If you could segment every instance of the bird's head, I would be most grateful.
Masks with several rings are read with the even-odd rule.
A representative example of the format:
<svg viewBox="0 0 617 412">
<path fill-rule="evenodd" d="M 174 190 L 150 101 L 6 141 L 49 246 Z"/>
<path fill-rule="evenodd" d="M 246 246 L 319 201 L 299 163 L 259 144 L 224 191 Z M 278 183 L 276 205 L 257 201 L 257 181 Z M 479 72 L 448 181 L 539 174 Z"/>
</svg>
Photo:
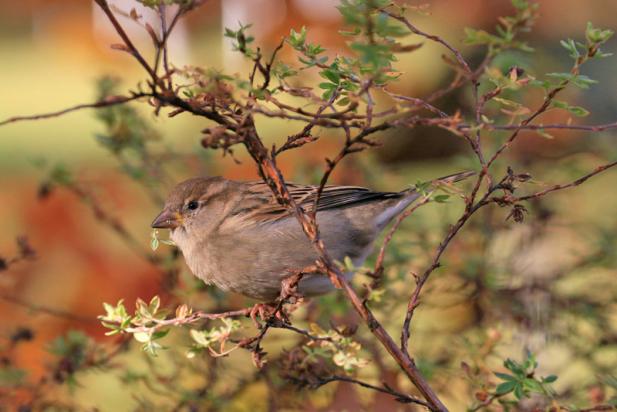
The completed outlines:
<svg viewBox="0 0 617 412">
<path fill-rule="evenodd" d="M 166 200 L 164 208 L 151 224 L 151 228 L 164 229 L 171 229 L 173 239 L 178 231 L 189 234 L 194 231 L 206 234 L 220 219 L 226 199 L 229 193 L 228 186 L 229 181 L 219 177 L 198 177 L 186 180 L 178 184 L 171 192 Z"/>
</svg>

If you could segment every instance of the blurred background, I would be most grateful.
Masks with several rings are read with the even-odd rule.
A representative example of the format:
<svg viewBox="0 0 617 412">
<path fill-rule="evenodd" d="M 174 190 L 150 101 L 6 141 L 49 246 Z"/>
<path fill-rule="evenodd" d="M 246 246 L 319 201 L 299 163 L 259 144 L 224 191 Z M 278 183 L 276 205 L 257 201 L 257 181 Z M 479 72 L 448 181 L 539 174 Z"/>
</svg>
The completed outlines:
<svg viewBox="0 0 617 412">
<path fill-rule="evenodd" d="M 114 111 L 141 140 L 131 151 L 114 151 L 108 140 L 119 132 L 105 120 L 110 113 L 85 109 L 51 119 L 12 123 L 0 127 L 0 257 L 7 261 L 31 247 L 34 251 L 0 272 L 0 410 L 15 410 L 45 396 L 43 406 L 60 410 L 287 410 L 320 411 L 413 409 L 345 384 L 333 384 L 316 391 L 297 392 L 276 372 L 277 356 L 297 344 L 297 337 L 278 331 L 263 343 L 273 360 L 259 373 L 249 363 L 249 354 L 236 352 L 228 358 L 187 361 L 181 348 L 187 337 L 180 330 L 168 339 L 175 348 L 153 359 L 141 353 L 138 345 L 107 337 L 96 316 L 103 313 L 102 303 L 124 299 L 131 308 L 135 299 L 161 295 L 165 307 L 185 302 L 202 309 L 241 308 L 248 300 L 202 287 L 165 245 L 154 253 L 150 250 L 150 224 L 173 183 L 198 174 L 219 175 L 234 179 L 257 179 L 255 167 L 240 147 L 232 157 L 200 148 L 200 130 L 208 125 L 189 116 L 155 116 L 147 104 L 133 104 L 131 109 Z M 422 368 L 454 411 L 472 404 L 482 389 L 480 374 L 499 369 L 504 358 L 522 359 L 525 350 L 536 352 L 543 375 L 557 374 L 556 391 L 575 406 L 602 402 L 614 394 L 607 381 L 617 368 L 617 270 L 614 258 L 617 234 L 617 173 L 610 171 L 585 184 L 534 203 L 524 224 L 505 220 L 509 211 L 493 208 L 471 222 L 446 255 L 444 268 L 433 277 L 414 326 L 411 347 Z M 0 2 L 0 121 L 11 116 L 48 112 L 95 100 L 114 84 L 120 95 L 144 78 L 142 70 L 127 54 L 109 49 L 119 39 L 93 2 L 80 0 Z M 336 0 L 210 0 L 183 19 L 170 39 L 171 61 L 178 66 L 189 64 L 215 68 L 229 74 L 247 74 L 251 66 L 223 38 L 223 28 L 251 22 L 256 43 L 271 51 L 292 28 L 308 27 L 310 41 L 322 44 L 330 55 L 345 52 Z M 444 131 L 425 128 L 386 133 L 382 148 L 346 159 L 332 177 L 334 183 L 366 185 L 379 190 L 397 190 L 419 181 L 475 166 L 463 142 Z M 550 139 L 526 132 L 499 167 L 531 172 L 538 185 L 568 181 L 617 156 L 616 132 L 593 133 L 558 132 Z M 581 39 L 588 20 L 598 27 L 617 29 L 615 1 L 542 0 L 538 24 L 526 38 L 536 50 L 535 54 L 510 53 L 494 65 L 505 67 L 516 65 L 539 77 L 545 72 L 569 71 L 570 59 L 558 41 L 566 38 Z M 443 232 L 461 211 L 460 203 L 421 208 L 397 235 L 387 262 L 389 285 L 399 295 L 375 303 L 378 314 L 398 313 L 384 321 L 396 332 L 409 291 L 409 268 L 421 269 Z M 483 50 L 462 45 L 464 27 L 494 29 L 498 17 L 512 12 L 510 2 L 503 0 L 430 1 L 429 14 L 413 17 L 418 27 L 449 40 L 474 62 L 481 61 Z M 453 72 L 441 59 L 444 50 L 427 41 L 419 51 L 404 56 L 396 67 L 404 73 L 396 85 L 396 92 L 422 97 L 450 82 Z M 567 100 L 592 112 L 574 123 L 598 124 L 617 120 L 617 81 L 614 58 L 591 62 L 583 72 L 601 83 L 585 91 L 568 91 Z M 341 143 L 339 134 L 320 129 L 320 141 L 280 158 L 280 165 L 290 180 L 317 183 L 327 155 L 332 157 Z M 358 322 L 337 294 L 318 299 L 296 315 L 323 325 Z M 359 338 L 368 354 L 379 355 L 360 375 L 409 390 L 395 367 L 364 334 Z M 259 118 L 258 127 L 267 144 L 279 143 L 300 129 L 296 123 Z M 439 107 L 450 112 L 469 103 L 469 90 L 460 90 L 438 101 Z M 147 32 L 123 18 L 139 47 L 150 48 Z M 546 114 L 544 122 L 570 122 L 569 114 L 557 111 Z M 98 350 L 115 354 L 105 366 L 86 368 L 97 363 Z M 139 5 L 133 1 L 111 2 L 126 10 Z M 285 47 L 281 58 L 294 62 L 293 51 Z M 613 39 L 604 50 L 614 53 L 617 43 Z M 479 373 L 467 373 L 461 361 Z"/>
</svg>

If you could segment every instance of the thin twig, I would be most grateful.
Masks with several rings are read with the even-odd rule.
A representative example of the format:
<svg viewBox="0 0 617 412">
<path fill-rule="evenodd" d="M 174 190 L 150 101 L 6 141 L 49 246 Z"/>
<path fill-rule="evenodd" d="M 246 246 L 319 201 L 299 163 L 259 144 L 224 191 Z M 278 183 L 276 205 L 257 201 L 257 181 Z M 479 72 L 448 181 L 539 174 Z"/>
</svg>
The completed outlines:
<svg viewBox="0 0 617 412">
<path fill-rule="evenodd" d="M 83 109 L 92 108 L 99 108 L 112 106 L 126 103 L 147 96 L 145 93 L 134 93 L 130 96 L 109 96 L 102 100 L 92 103 L 88 103 L 80 104 L 56 111 L 45 113 L 30 115 L 11 117 L 0 122 L 0 126 L 21 121 L 26 121 L 52 118 L 61 116 L 65 114 Z"/>
<path fill-rule="evenodd" d="M 617 122 L 595 125 L 583 125 L 561 124 L 530 124 L 521 126 L 519 125 L 495 125 L 483 124 L 483 127 L 489 130 L 542 130 L 546 129 L 567 130 L 572 130 L 594 132 L 598 132 L 617 128 Z M 463 124 L 461 127 L 465 127 Z"/>
<path fill-rule="evenodd" d="M 68 320 L 72 321 L 76 321 L 89 323 L 98 322 L 95 317 L 90 317 L 82 316 L 69 312 L 37 304 L 31 303 L 11 295 L 0 294 L 0 299 L 22 307 L 30 311 Z"/>
<path fill-rule="evenodd" d="M 123 41 L 128 50 L 149 74 L 153 81 L 154 85 L 158 84 L 158 79 L 157 75 L 134 45 L 114 15 L 106 0 L 94 0 L 106 15 Z"/>
<path fill-rule="evenodd" d="M 317 388 L 332 382 L 345 382 L 354 384 L 380 392 L 394 396 L 397 401 L 403 403 L 412 403 L 421 405 L 427 408 L 431 407 L 424 401 L 410 395 L 399 392 L 388 386 L 384 386 L 382 387 L 370 384 L 350 377 L 337 375 L 333 375 L 325 378 L 318 378 Z"/>
<path fill-rule="evenodd" d="M 430 201 L 430 197 L 426 196 L 421 199 L 422 200 L 416 202 L 413 207 L 408 209 L 397 217 L 397 218 L 385 237 L 383 242 L 380 248 L 376 261 L 373 273 L 375 277 L 380 277 L 383 272 L 384 268 L 383 264 L 385 258 L 385 254 L 387 247 L 393 238 L 395 233 L 403 222 L 406 219 L 419 208 L 424 205 Z"/>
<path fill-rule="evenodd" d="M 402 23 L 413 33 L 420 36 L 440 44 L 447 48 L 455 57 L 458 62 L 462 67 L 470 78 L 474 76 L 473 72 L 464 58 L 461 52 L 439 36 L 430 34 L 423 31 L 419 29 L 403 16 L 396 15 L 386 10 L 381 10 L 386 14 L 392 18 Z"/>
<path fill-rule="evenodd" d="M 518 202 L 532 199 L 541 197 L 552 192 L 558 191 L 570 188 L 577 186 L 581 184 L 592 177 L 604 171 L 613 167 L 617 166 L 617 161 L 614 161 L 607 164 L 596 167 L 593 171 L 569 183 L 563 184 L 557 184 L 550 187 L 544 190 L 538 192 L 523 196 L 517 197 L 509 197 L 508 200 L 512 202 Z"/>
<path fill-rule="evenodd" d="M 159 319 L 153 318 L 152 321 L 153 325 L 149 326 L 144 326 L 130 327 L 123 329 L 128 333 L 151 332 L 170 326 L 177 326 L 181 325 L 192 324 L 201 320 L 211 320 L 235 317 L 245 317 L 249 315 L 251 311 L 251 307 L 242 309 L 218 313 L 210 313 L 199 311 L 194 312 L 188 316 L 180 318 L 175 317 L 166 319 Z"/>
</svg>

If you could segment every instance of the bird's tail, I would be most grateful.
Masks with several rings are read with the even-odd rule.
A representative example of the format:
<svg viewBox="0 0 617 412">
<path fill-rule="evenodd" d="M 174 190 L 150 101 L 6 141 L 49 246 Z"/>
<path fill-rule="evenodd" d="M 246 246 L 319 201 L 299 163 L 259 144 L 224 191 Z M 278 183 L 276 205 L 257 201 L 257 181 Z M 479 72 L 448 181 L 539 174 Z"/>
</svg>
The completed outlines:
<svg viewBox="0 0 617 412">
<path fill-rule="evenodd" d="M 455 183 L 461 181 L 477 174 L 477 172 L 473 171 L 464 171 L 460 172 L 435 179 L 431 181 L 432 186 L 433 185 L 445 183 Z"/>
<path fill-rule="evenodd" d="M 403 191 L 398 193 L 404 197 L 415 194 L 419 197 L 423 194 L 431 192 L 435 190 L 439 186 L 445 184 L 450 184 L 458 182 L 468 178 L 477 174 L 477 172 L 473 171 L 463 171 L 428 181 L 417 184 Z"/>
<path fill-rule="evenodd" d="M 389 193 L 395 199 L 399 200 L 381 214 L 376 220 L 377 227 L 381 229 L 416 200 L 426 194 L 432 192 L 437 189 L 439 185 L 455 183 L 477 174 L 475 171 L 465 171 L 446 176 L 423 183 L 397 193 Z"/>
</svg>

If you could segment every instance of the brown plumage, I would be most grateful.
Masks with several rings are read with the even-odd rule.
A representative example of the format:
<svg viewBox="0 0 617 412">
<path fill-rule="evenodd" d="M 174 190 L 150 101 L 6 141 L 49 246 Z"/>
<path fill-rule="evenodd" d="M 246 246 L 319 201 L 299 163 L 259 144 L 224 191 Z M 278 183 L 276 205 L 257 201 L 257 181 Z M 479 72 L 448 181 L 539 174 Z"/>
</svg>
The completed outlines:
<svg viewBox="0 0 617 412">
<path fill-rule="evenodd" d="M 212 283 L 224 290 L 229 290 L 269 302 L 279 295 L 282 280 L 297 271 L 313 265 L 317 256 L 299 223 L 290 211 L 277 203 L 267 185 L 262 182 L 237 182 L 218 177 L 200 177 L 187 180 L 177 185 L 169 195 L 164 209 L 153 223 L 153 228 L 171 228 L 171 238 L 181 250 L 191 271 L 207 283 Z M 389 222 L 421 195 L 413 189 L 396 192 L 375 192 L 365 188 L 350 186 L 326 186 L 317 204 L 317 219 L 322 239 L 333 258 L 340 261 L 347 257 L 360 266 L 372 249 L 374 240 Z M 333 289 L 328 277 L 312 273 L 303 278 L 298 287 L 299 293 L 309 296 L 323 294 Z M 295 201 L 308 211 L 312 209 L 317 191 L 317 186 L 290 184 L 286 185 Z M 457 181 L 470 176 L 470 171 L 435 180 L 432 185 Z"/>
</svg>

